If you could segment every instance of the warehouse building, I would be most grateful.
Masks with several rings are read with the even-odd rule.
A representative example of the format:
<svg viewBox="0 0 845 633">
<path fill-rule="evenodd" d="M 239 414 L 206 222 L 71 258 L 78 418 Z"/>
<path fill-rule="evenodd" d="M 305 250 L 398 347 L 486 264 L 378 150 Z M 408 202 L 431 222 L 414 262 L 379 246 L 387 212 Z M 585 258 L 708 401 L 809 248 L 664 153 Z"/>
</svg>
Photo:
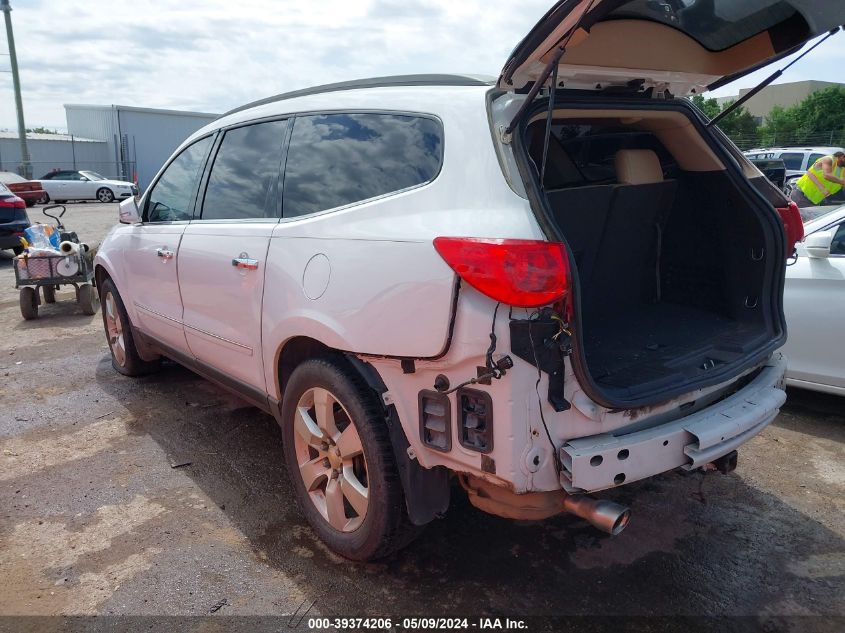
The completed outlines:
<svg viewBox="0 0 845 633">
<path fill-rule="evenodd" d="M 105 143 L 105 152 L 111 168 L 103 175 L 129 181 L 137 181 L 140 188 L 145 189 L 163 164 L 181 142 L 195 131 L 217 118 L 219 114 L 112 105 L 91 105 L 65 104 L 68 134 L 99 140 Z"/>
<path fill-rule="evenodd" d="M 38 178 L 55 169 L 84 169 L 96 171 L 107 171 L 115 165 L 113 159 L 109 161 L 108 147 L 105 141 L 63 134 L 27 133 L 27 143 L 30 159 L 32 177 Z M 22 174 L 21 163 L 21 149 L 18 134 L 14 132 L 0 132 L 0 171 L 9 171 Z"/>
<path fill-rule="evenodd" d="M 788 108 L 798 104 L 815 92 L 834 86 L 841 86 L 845 88 L 845 84 L 813 80 L 793 82 L 770 85 L 746 102 L 744 106 L 759 123 L 763 122 L 775 106 Z M 716 98 L 720 105 L 735 101 L 748 93 L 751 89 L 741 89 L 738 95 Z"/>
</svg>

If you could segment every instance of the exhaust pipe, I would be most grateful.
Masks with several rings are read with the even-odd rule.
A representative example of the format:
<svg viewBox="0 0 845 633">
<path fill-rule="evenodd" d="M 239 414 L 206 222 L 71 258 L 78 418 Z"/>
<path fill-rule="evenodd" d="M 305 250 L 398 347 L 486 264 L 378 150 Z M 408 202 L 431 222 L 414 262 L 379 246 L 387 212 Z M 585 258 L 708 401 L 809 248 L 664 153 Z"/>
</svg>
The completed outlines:
<svg viewBox="0 0 845 633">
<path fill-rule="evenodd" d="M 597 500 L 584 495 L 571 495 L 565 497 L 563 501 L 564 510 L 587 521 L 600 530 L 611 535 L 619 535 L 627 526 L 630 519 L 630 509 L 614 502 L 606 500 Z"/>
</svg>

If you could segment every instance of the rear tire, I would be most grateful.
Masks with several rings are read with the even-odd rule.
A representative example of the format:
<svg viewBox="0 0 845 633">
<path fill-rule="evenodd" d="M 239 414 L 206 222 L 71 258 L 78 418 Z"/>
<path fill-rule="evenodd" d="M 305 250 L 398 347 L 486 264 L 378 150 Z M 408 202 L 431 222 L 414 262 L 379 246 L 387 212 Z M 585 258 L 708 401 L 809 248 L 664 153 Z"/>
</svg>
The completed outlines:
<svg viewBox="0 0 845 633">
<path fill-rule="evenodd" d="M 33 287 L 25 287 L 20 289 L 20 308 L 22 316 L 26 320 L 33 320 L 38 318 L 38 295 L 36 289 Z"/>
<path fill-rule="evenodd" d="M 95 314 L 99 306 L 99 298 L 93 286 L 87 283 L 79 286 L 77 297 L 77 301 L 83 314 L 90 316 Z"/>
<path fill-rule="evenodd" d="M 42 290 L 45 303 L 52 304 L 56 302 L 56 286 L 52 285 L 45 285 L 47 286 L 42 286 Z"/>
<path fill-rule="evenodd" d="M 125 376 L 142 376 L 157 371 L 160 365 L 159 360 L 149 361 L 143 360 L 138 353 L 135 343 L 133 330 L 121 298 L 112 280 L 107 277 L 100 286 L 100 293 L 105 334 L 109 345 L 114 369 Z"/>
<path fill-rule="evenodd" d="M 382 407 L 373 393 L 353 369 L 340 357 L 306 360 L 294 370 L 285 389 L 282 411 L 282 432 L 286 464 L 300 508 L 317 536 L 333 551 L 351 560 L 364 561 L 383 557 L 408 544 L 421 530 L 411 524 L 407 515 L 404 495 Z"/>
<path fill-rule="evenodd" d="M 46 193 L 35 203 L 44 205 L 50 202 L 50 196 Z"/>
</svg>

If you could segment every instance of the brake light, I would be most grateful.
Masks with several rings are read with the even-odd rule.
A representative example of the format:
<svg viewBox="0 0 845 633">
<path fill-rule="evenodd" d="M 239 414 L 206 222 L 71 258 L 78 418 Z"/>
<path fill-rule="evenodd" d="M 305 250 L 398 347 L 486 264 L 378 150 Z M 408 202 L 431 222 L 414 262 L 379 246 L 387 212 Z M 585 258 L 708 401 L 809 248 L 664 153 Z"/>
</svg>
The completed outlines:
<svg viewBox="0 0 845 633">
<path fill-rule="evenodd" d="M 467 283 L 490 298 L 507 305 L 530 308 L 543 306 L 554 302 L 565 296 L 569 289 L 569 266 L 565 246 L 561 243 L 531 240 L 439 237 L 434 240 L 435 249 L 451 268 Z"/>
<path fill-rule="evenodd" d="M 26 205 L 24 200 L 16 196 L 0 198 L 0 208 L 20 208 L 25 209 Z"/>
<path fill-rule="evenodd" d="M 776 208 L 784 225 L 786 236 L 786 256 L 791 257 L 793 253 L 796 243 L 804 239 L 804 227 L 799 208 L 795 202 L 790 201 L 787 207 Z"/>
</svg>

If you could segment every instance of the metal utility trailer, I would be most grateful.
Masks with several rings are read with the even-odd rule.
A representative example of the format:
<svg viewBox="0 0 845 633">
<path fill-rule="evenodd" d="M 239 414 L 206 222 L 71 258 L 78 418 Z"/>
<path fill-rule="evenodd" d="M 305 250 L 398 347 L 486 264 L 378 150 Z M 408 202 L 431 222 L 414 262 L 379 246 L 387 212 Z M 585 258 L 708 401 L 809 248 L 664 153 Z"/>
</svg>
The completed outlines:
<svg viewBox="0 0 845 633">
<path fill-rule="evenodd" d="M 93 253 L 80 251 L 74 254 L 64 254 L 14 259 L 16 287 L 20 289 L 20 307 L 23 318 L 27 320 L 37 319 L 41 297 L 37 289 L 42 288 L 44 303 L 56 303 L 56 290 L 63 285 L 73 285 L 76 291 L 76 300 L 83 314 L 94 315 L 99 307 L 99 300 L 95 287 L 93 259 Z M 61 241 L 79 242 L 76 232 L 67 232 L 60 219 L 66 211 L 65 205 L 50 205 L 43 209 L 43 214 L 55 220 Z M 61 213 L 53 215 L 47 211 L 61 207 Z"/>
</svg>

